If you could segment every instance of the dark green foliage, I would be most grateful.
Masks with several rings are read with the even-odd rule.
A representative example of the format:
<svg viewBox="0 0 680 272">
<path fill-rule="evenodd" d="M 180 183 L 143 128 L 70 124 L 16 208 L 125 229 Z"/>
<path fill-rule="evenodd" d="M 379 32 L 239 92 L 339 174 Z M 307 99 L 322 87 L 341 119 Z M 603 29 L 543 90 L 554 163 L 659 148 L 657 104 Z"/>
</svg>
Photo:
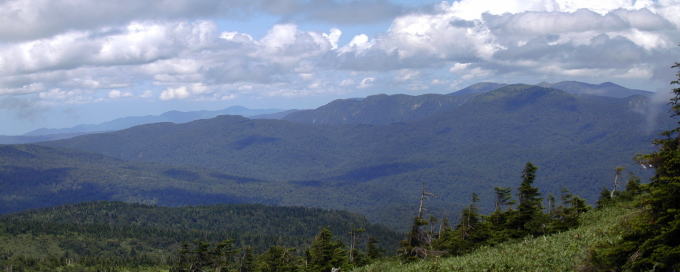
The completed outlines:
<svg viewBox="0 0 680 272">
<path fill-rule="evenodd" d="M 528 234 L 537 235 L 545 232 L 544 225 L 546 223 L 545 218 L 542 212 L 543 209 L 541 203 L 543 201 L 537 188 L 533 186 L 536 175 L 537 168 L 532 163 L 527 162 L 522 173 L 522 182 L 518 190 L 518 195 L 519 203 L 517 216 L 513 218 L 510 224 L 523 234 L 522 235 Z"/>
<path fill-rule="evenodd" d="M 240 264 L 238 272 L 255 272 L 256 270 L 256 265 L 255 254 L 252 248 L 251 247 L 247 247 L 243 249 L 243 253 L 241 257 Z"/>
<path fill-rule="evenodd" d="M 377 241 L 374 237 L 370 236 L 367 240 L 366 249 L 367 257 L 370 261 L 379 259 L 380 258 L 384 255 L 384 250 L 379 246 Z"/>
<path fill-rule="evenodd" d="M 52 258 L 59 260 L 67 257 L 74 263 L 91 265 L 107 264 L 127 266 L 163 265 L 168 264 L 168 256 L 177 251 L 177 261 L 186 264 L 197 264 L 214 267 L 237 267 L 242 262 L 238 248 L 247 245 L 252 246 L 254 253 L 262 252 L 275 245 L 302 250 L 308 247 L 316 233 L 313 229 L 329 226 L 340 235 L 339 239 L 349 241 L 349 232 L 357 226 L 363 226 L 367 233 L 381 240 L 384 247 L 394 248 L 401 235 L 380 226 L 370 224 L 362 217 L 345 212 L 293 207 L 270 207 L 259 205 L 227 205 L 172 208 L 110 202 L 96 202 L 27 212 L 0 217 L 0 240 L 8 243 L 0 243 L 0 265 L 22 259 L 31 260 L 39 265 Z M 183 245 L 186 241 L 206 241 L 205 244 L 188 243 Z"/>
<path fill-rule="evenodd" d="M 348 257 L 347 252 L 342 242 L 334 238 L 332 232 L 327 228 L 323 228 L 315 238 L 308 251 L 308 258 L 307 263 L 308 271 L 317 272 L 331 272 L 331 268 L 341 268 L 345 269 L 349 267 Z"/>
<path fill-rule="evenodd" d="M 472 194 L 472 202 L 467 208 L 463 210 L 458 224 L 455 229 L 443 231 L 441 236 L 435 243 L 435 248 L 446 251 L 451 255 L 458 255 L 466 253 L 476 248 L 489 239 L 489 235 L 488 224 L 484 223 L 478 211 L 477 204 L 480 201 L 476 194 Z"/>
<path fill-rule="evenodd" d="M 302 261 L 300 257 L 296 256 L 293 249 L 278 246 L 274 246 L 261 255 L 258 260 L 259 264 L 259 271 L 264 272 L 295 272 L 300 271 L 300 267 L 302 266 Z"/>
<path fill-rule="evenodd" d="M 512 200 L 511 189 L 512 188 L 506 187 L 495 187 L 494 189 L 496 197 L 495 207 L 495 211 L 501 211 L 505 208 L 510 207 L 515 204 L 514 200 Z"/>
<path fill-rule="evenodd" d="M 578 216 L 589 210 L 585 200 L 572 194 L 564 188 L 561 199 L 563 203 L 559 206 L 550 208 L 547 214 L 543 212 L 539 190 L 533 186 L 536 176 L 537 167 L 530 163 L 527 163 L 522 173 L 522 182 L 518 190 L 518 195 L 520 200 L 517 211 L 512 206 L 511 191 L 507 188 L 495 187 L 496 199 L 496 208 L 489 216 L 482 216 L 478 213 L 477 206 L 479 199 L 476 194 L 472 194 L 472 203 L 462 211 L 459 222 L 454 229 L 442 228 L 442 235 L 433 242 L 433 249 L 438 250 L 444 250 L 450 255 L 459 255 L 468 253 L 484 245 L 494 245 L 512 239 L 521 238 L 528 235 L 534 235 L 554 233 L 564 231 L 578 226 Z M 556 205 L 553 197 L 552 205 Z"/>
<path fill-rule="evenodd" d="M 614 203 L 614 199 L 611 198 L 611 191 L 608 189 L 603 187 L 600 192 L 600 194 L 599 198 L 596 203 L 597 207 L 600 208 L 606 207 Z"/>
<path fill-rule="evenodd" d="M 427 256 L 426 251 L 430 246 L 431 242 L 431 238 L 428 233 L 424 230 L 424 226 L 429 223 L 421 217 L 417 216 L 413 220 L 410 231 L 409 231 L 405 240 L 401 241 L 401 246 L 398 250 L 398 254 L 403 262 L 411 262 Z"/>
<path fill-rule="evenodd" d="M 171 272 L 198 272 L 210 270 L 215 271 L 228 271 L 238 268 L 235 257 L 237 252 L 233 247 L 233 241 L 229 240 L 226 240 L 212 245 L 203 241 L 198 241 L 194 242 L 193 247 L 188 244 L 183 244 L 178 252 L 172 267 Z"/>
<path fill-rule="evenodd" d="M 648 188 L 649 193 L 642 196 L 641 202 L 645 210 L 640 216 L 630 223 L 622 240 L 613 245 L 604 245 L 594 251 L 590 259 L 591 271 L 680 271 L 680 125 L 673 129 L 663 133 L 663 138 L 654 141 L 660 150 L 642 157 L 642 163 L 652 165 L 656 171 Z M 672 90 L 675 97 L 671 97 L 672 117 L 680 117 L 680 87 Z M 626 188 L 632 192 L 645 191 L 634 180 Z M 671 84 L 680 85 L 680 71 L 676 80 Z M 676 63 L 672 68 L 680 68 L 680 63 Z"/>
<path fill-rule="evenodd" d="M 563 231 L 573 228 L 578 226 L 579 222 L 578 219 L 581 214 L 586 212 L 591 209 L 587 204 L 584 199 L 574 195 L 566 189 L 563 189 L 561 199 L 562 204 L 548 213 L 550 219 L 547 232 L 551 233 Z"/>
</svg>

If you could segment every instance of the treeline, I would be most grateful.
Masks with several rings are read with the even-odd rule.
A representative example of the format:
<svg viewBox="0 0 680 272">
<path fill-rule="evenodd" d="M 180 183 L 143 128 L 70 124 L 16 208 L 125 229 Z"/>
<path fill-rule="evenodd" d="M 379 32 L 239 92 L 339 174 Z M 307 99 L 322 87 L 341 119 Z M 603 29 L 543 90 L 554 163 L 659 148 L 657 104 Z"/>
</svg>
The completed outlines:
<svg viewBox="0 0 680 272">
<path fill-rule="evenodd" d="M 407 237 L 401 244 L 399 255 L 403 261 L 407 262 L 437 256 L 451 256 L 464 254 L 485 245 L 493 245 L 510 240 L 559 232 L 578 226 L 578 216 L 590 209 L 585 200 L 571 193 L 563 188 L 559 203 L 553 195 L 548 195 L 546 199 L 542 198 L 538 188 L 533 186 L 538 168 L 531 163 L 527 163 L 522 173 L 522 182 L 517 189 L 517 202 L 513 198 L 511 188 L 503 187 L 495 187 L 495 209 L 491 214 L 485 215 L 480 214 L 478 206 L 480 201 L 477 194 L 472 194 L 471 203 L 461 211 L 460 218 L 455 226 L 450 226 L 448 218 L 439 219 L 433 216 L 426 219 L 422 208 L 414 219 L 411 229 Z M 421 200 L 421 208 L 424 200 L 429 193 L 423 190 Z"/>
<path fill-rule="evenodd" d="M 204 241 L 198 241 L 191 243 L 184 243 L 175 256 L 172 262 L 171 272 L 227 271 L 252 272 L 318 272 L 347 271 L 354 267 L 366 265 L 382 257 L 386 251 L 378 246 L 376 239 L 365 234 L 363 229 L 353 229 L 349 246 L 335 238 L 329 228 L 323 228 L 315 238 L 309 247 L 304 250 L 279 246 L 274 246 L 262 253 L 257 255 L 251 247 L 235 248 L 232 240 L 227 240 L 217 243 L 208 243 Z"/>
</svg>

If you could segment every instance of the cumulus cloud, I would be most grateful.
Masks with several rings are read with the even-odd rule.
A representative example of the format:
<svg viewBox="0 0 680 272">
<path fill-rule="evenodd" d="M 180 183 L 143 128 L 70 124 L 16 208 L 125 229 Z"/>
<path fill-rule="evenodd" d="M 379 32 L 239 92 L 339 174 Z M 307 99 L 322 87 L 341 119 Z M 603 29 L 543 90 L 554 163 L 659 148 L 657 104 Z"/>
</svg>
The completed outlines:
<svg viewBox="0 0 680 272">
<path fill-rule="evenodd" d="M 124 97 L 129 97 L 133 96 L 131 92 L 123 92 L 119 90 L 112 90 L 108 93 L 108 97 L 112 99 L 116 99 Z"/>
<path fill-rule="evenodd" d="M 290 20 L 295 19 L 325 22 L 336 24 L 356 24 L 373 23 L 391 19 L 407 11 L 407 9 L 386 0 L 350 1 L 325 0 L 321 1 L 291 0 L 287 1 L 271 0 L 228 0 L 206 1 L 181 0 L 167 1 L 141 0 L 103 0 L 99 1 L 79 0 L 7 0 L 0 2 L 0 40 L 9 41 L 30 40 L 48 37 L 65 32 L 86 30 L 125 25 L 133 21 L 156 20 L 185 20 L 218 18 L 242 19 L 261 13 L 284 17 Z"/>
<path fill-rule="evenodd" d="M 358 86 L 358 88 L 367 88 L 372 86 L 376 79 L 373 77 L 366 77 L 361 80 Z"/>
<path fill-rule="evenodd" d="M 50 1 L 11 0 L 0 3 L 0 38 L 7 42 L 0 45 L 0 96 L 30 96 L 47 101 L 64 101 L 68 103 L 84 103 L 135 96 L 142 98 L 166 100 L 215 100 L 234 99 L 248 95 L 275 96 L 298 96 L 346 92 L 350 90 L 369 92 L 376 90 L 434 90 L 467 82 L 500 78 L 532 79 L 537 78 L 600 80 L 607 78 L 667 83 L 669 60 L 677 59 L 676 39 L 680 36 L 680 0 L 641 1 L 625 0 L 586 1 L 582 0 L 464 0 L 441 3 L 430 9 L 412 12 L 386 1 L 264 1 L 174 1 L 170 4 L 153 1 Z M 214 18 L 231 18 L 243 11 L 281 16 L 280 23 L 273 25 L 260 37 L 234 29 L 220 29 Z M 365 23 L 393 17 L 390 27 L 378 35 L 356 34 L 343 44 L 343 23 Z M 296 20 L 338 22 L 339 26 L 322 31 L 309 31 Z M 374 8 L 376 20 L 363 12 L 370 7 Z M 18 25 L 23 27 L 23 34 L 16 31 Z"/>
</svg>

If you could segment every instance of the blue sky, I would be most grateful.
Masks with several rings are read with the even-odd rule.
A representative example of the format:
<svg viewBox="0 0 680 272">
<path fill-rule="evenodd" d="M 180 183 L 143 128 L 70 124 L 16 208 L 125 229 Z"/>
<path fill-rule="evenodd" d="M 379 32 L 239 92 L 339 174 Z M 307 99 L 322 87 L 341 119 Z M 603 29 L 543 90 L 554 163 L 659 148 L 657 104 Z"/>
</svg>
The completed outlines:
<svg viewBox="0 0 680 272">
<path fill-rule="evenodd" d="M 127 0 L 108 1 L 70 0 L 0 0 L 0 134 L 19 134 L 41 127 L 67 127 L 84 123 L 98 123 L 122 116 L 157 114 L 171 110 L 219 109 L 234 105 L 256 108 L 313 108 L 338 98 L 359 97 L 381 93 L 448 93 L 480 81 L 537 83 L 543 81 L 579 80 L 594 83 L 610 81 L 629 87 L 667 93 L 674 72 L 668 67 L 680 59 L 680 0 L 638 1 L 614 0 L 503 0 L 415 1 L 265 0 L 163 1 Z"/>
</svg>

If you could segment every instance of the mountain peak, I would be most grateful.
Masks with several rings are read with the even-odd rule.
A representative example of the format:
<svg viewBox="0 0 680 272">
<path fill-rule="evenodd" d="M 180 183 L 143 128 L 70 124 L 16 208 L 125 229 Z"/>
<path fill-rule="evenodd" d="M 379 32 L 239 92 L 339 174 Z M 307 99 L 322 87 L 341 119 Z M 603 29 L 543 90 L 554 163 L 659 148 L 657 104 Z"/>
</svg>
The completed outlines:
<svg viewBox="0 0 680 272">
<path fill-rule="evenodd" d="M 450 95 L 466 95 L 479 94 L 494 90 L 509 85 L 504 83 L 484 82 L 480 82 L 475 84 L 474 84 L 457 91 L 449 94 Z"/>
<path fill-rule="evenodd" d="M 612 82 L 604 82 L 600 84 L 599 85 L 599 86 L 606 87 L 612 87 L 625 88 L 621 86 Z"/>
</svg>

